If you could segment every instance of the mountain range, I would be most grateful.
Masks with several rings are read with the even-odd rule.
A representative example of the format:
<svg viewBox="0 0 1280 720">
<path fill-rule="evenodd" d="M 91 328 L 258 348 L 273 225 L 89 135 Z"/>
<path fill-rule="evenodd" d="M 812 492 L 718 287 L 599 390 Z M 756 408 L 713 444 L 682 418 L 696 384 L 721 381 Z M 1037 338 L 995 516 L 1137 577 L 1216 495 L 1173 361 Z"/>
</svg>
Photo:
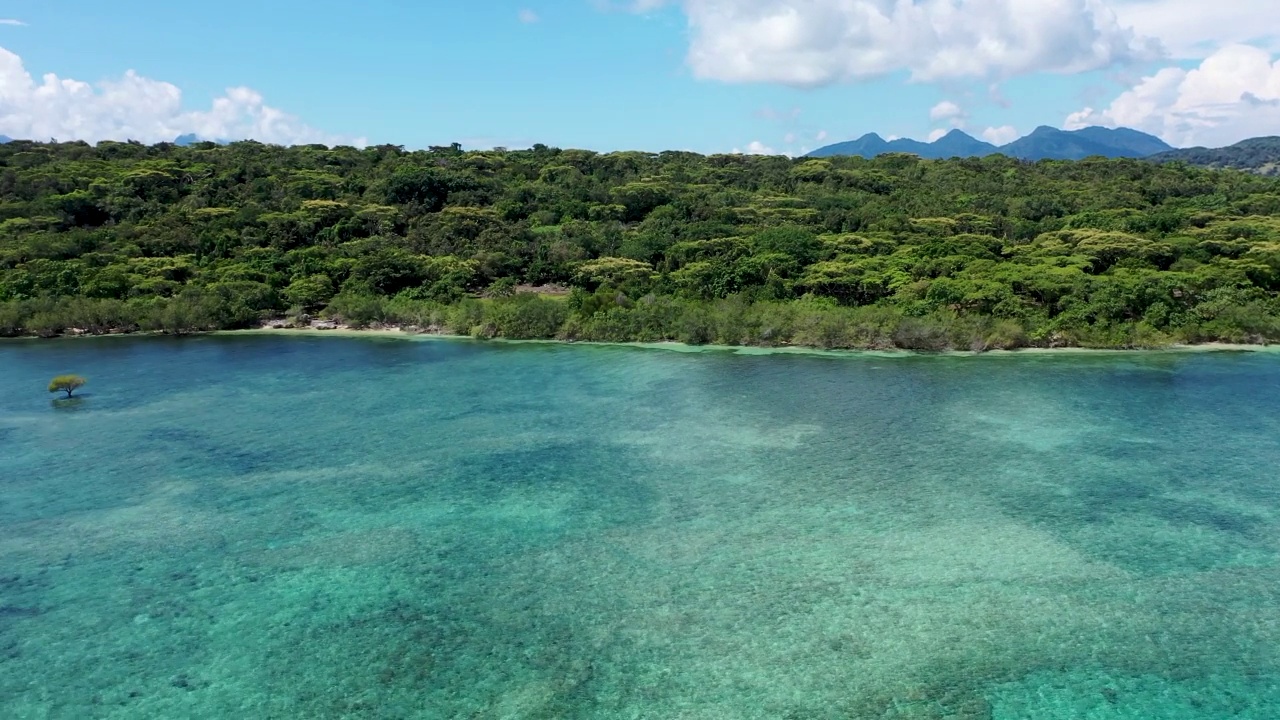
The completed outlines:
<svg viewBox="0 0 1280 720">
<path fill-rule="evenodd" d="M 1092 156 L 1141 158 L 1172 151 L 1173 147 L 1154 136 L 1127 128 L 1088 127 L 1070 132 L 1042 125 L 1030 134 L 1002 146 L 984 142 L 956 128 L 932 143 L 902 138 L 888 141 L 873 133 L 853 141 L 830 145 L 811 152 L 808 157 L 856 156 L 871 157 L 893 152 L 912 153 L 924 158 L 979 157 L 995 154 L 1002 154 L 1025 160 L 1059 159 L 1076 160 Z"/>
<path fill-rule="evenodd" d="M 193 133 L 178 136 L 172 143 L 178 146 L 186 147 L 204 142 L 207 140 Z M 0 135 L 0 144 L 6 144 L 15 140 L 7 135 Z M 222 140 L 213 140 L 218 144 L 226 144 L 230 141 Z"/>
<path fill-rule="evenodd" d="M 212 142 L 221 145 L 229 144 L 231 141 L 223 139 L 215 139 L 211 140 L 200 136 L 194 133 L 179 135 L 172 143 L 180 147 L 187 147 L 206 142 Z"/>
</svg>

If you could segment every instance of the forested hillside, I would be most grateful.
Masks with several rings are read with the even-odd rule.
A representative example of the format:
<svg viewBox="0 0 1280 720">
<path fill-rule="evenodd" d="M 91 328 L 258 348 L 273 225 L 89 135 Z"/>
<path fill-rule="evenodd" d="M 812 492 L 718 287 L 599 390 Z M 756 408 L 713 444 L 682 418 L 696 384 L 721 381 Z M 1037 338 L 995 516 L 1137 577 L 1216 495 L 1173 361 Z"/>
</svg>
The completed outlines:
<svg viewBox="0 0 1280 720">
<path fill-rule="evenodd" d="M 1190 148 L 1161 153 L 1148 159 L 1159 162 L 1171 162 L 1178 161 L 1205 167 L 1238 169 L 1270 176 L 1280 176 L 1280 137 L 1260 137 L 1246 140 L 1228 147 L 1213 149 L 1202 147 Z"/>
<path fill-rule="evenodd" d="M 0 335 L 147 330 L 184 331 L 256 326 L 264 317 L 327 313 L 354 323 L 393 322 L 486 336 L 939 349 L 1041 345 L 1142 346 L 1176 342 L 1280 340 L 1280 180 L 1244 174 L 1130 160 L 1024 162 L 1000 156 L 939 162 L 892 154 L 869 160 L 592 152 L 541 147 L 520 151 L 461 152 L 456 146 L 409 153 L 398 147 L 274 147 L 255 143 L 166 145 L 13 142 L 0 147 Z M 567 296 L 550 297 L 518 290 L 557 285 L 573 289 Z"/>
</svg>

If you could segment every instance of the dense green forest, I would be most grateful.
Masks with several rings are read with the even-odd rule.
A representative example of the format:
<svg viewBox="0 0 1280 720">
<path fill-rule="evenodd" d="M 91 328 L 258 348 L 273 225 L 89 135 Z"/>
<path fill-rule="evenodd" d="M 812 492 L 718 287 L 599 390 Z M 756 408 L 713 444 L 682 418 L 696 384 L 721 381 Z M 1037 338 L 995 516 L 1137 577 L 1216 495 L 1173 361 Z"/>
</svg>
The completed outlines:
<svg viewBox="0 0 1280 720">
<path fill-rule="evenodd" d="M 336 317 L 353 324 L 392 323 L 486 337 L 941 349 L 1068 345 L 1131 347 L 1214 340 L 1260 342 L 1280 339 L 1280 179 L 1137 160 L 1019 161 L 1002 156 L 936 161 L 905 155 L 828 159 L 624 152 L 602 154 L 537 146 L 529 150 L 465 152 L 455 145 L 410 153 L 399 147 L 276 147 L 246 141 L 225 146 L 13 142 L 0 147 L 0 336 L 150 330 L 173 332 L 256 326 L 268 317 Z"/>
</svg>

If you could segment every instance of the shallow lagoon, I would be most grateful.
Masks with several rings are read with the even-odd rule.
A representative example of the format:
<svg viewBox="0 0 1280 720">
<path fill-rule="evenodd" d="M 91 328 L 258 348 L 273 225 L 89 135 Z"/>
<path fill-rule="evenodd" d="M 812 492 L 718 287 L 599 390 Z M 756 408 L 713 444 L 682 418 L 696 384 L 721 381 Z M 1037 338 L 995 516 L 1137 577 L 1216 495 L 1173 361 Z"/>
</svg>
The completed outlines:
<svg viewBox="0 0 1280 720">
<path fill-rule="evenodd" d="M 1261 353 L 1044 354 L 997 357 L 832 357 L 330 337 L 227 336 L 0 343 L 0 716 L 7 718 L 1080 718 L 1280 718 L 1280 355 Z M 43 384 L 67 370 L 90 376 L 84 400 L 55 408 Z"/>
</svg>

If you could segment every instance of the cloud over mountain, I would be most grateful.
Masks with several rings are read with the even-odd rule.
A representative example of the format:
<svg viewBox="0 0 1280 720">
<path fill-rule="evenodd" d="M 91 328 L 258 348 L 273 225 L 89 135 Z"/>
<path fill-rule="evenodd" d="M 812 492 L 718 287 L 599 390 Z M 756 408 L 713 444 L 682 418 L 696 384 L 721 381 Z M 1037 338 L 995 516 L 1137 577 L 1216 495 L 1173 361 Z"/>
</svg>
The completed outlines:
<svg viewBox="0 0 1280 720">
<path fill-rule="evenodd" d="M 729 82 L 767 82 L 798 86 L 816 86 L 907 71 L 915 81 L 942 81 L 962 79 L 1001 79 L 1038 72 L 1075 73 L 1156 58 L 1162 53 L 1158 42 L 1121 24 L 1112 10 L 1099 0 L 796 0 L 668 0 L 686 13 L 691 33 L 688 63 L 697 77 Z M 664 3 L 648 0 L 635 7 L 648 11 Z"/>
<path fill-rule="evenodd" d="M 1108 68 L 1127 68 L 1115 78 L 1133 77 L 1110 104 L 1085 108 L 1066 119 L 1066 127 L 1127 126 L 1153 133 L 1174 144 L 1225 145 L 1253 135 L 1274 134 L 1280 125 L 1280 65 L 1272 55 L 1280 52 L 1280 16 L 1271 0 L 1232 0 L 1221 4 L 1196 0 L 631 0 L 631 10 L 647 12 L 666 7 L 682 12 L 690 28 L 686 61 L 694 76 L 713 81 L 814 87 L 904 73 L 917 82 L 937 83 L 949 91 L 987 83 L 994 93 L 1007 78 L 1045 73 L 1076 74 Z M 968 113 L 946 100 L 932 108 L 932 123 L 965 128 Z M 992 139 L 1006 139 L 1013 131 L 999 124 L 987 131 Z M 1171 58 L 1201 62 L 1194 68 L 1171 64 Z M 1151 63 L 1162 60 L 1168 66 L 1161 69 Z M 1145 76 L 1129 75 L 1140 68 Z"/>
<path fill-rule="evenodd" d="M 1126 126 L 1152 133 L 1177 146 L 1197 145 L 1224 146 L 1251 136 L 1275 134 L 1280 126 L 1280 63 L 1266 50 L 1249 45 L 1233 44 L 1216 51 L 1195 68 L 1168 67 L 1143 78 L 1103 109 L 1086 108 L 1069 116 L 1064 124 L 1070 129 L 1091 125 Z"/>
</svg>

